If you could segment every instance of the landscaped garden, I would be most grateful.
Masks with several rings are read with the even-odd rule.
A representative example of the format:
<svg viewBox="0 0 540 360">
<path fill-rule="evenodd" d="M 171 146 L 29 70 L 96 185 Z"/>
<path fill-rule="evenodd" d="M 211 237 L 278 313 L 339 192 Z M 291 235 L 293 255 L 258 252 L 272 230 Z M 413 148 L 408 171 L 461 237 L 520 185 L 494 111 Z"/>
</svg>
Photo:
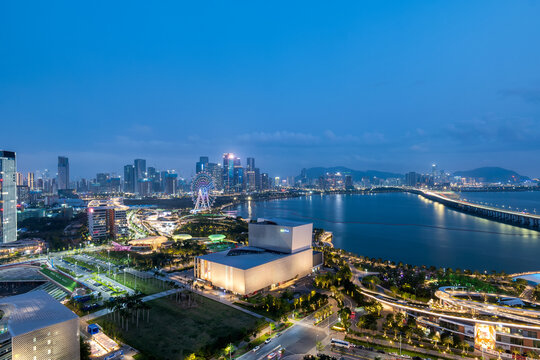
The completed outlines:
<svg viewBox="0 0 540 360">
<path fill-rule="evenodd" d="M 168 290 L 172 288 L 170 283 L 154 278 L 145 278 L 137 277 L 129 273 L 124 274 L 123 272 L 115 275 L 111 275 L 110 278 L 123 285 L 132 289 L 140 292 L 144 294 L 148 295 Z"/>
<path fill-rule="evenodd" d="M 151 306 L 150 310 L 143 310 L 139 320 L 138 309 L 136 315 L 108 315 L 96 320 L 104 329 L 107 334 L 118 338 L 142 352 L 144 359 L 182 359 L 193 353 L 207 357 L 215 354 L 222 350 L 230 343 L 236 343 L 253 334 L 259 326 L 264 324 L 261 320 L 245 313 L 201 296 L 187 292 L 182 295 L 176 295 L 151 301 L 143 304 Z M 133 318 L 138 319 L 136 324 Z M 127 325 L 131 317 L 132 321 Z"/>
<path fill-rule="evenodd" d="M 72 279 L 58 272 L 57 272 L 45 267 L 44 267 L 39 271 L 42 273 L 46 276 L 48 277 L 70 291 L 73 292 L 75 288 L 82 286 Z"/>
</svg>

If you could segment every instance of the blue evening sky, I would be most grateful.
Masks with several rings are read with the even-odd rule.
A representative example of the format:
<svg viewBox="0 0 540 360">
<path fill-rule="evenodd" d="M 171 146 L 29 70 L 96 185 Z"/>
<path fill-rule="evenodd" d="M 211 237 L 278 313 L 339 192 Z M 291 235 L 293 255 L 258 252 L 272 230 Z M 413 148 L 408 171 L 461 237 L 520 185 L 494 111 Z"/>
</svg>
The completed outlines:
<svg viewBox="0 0 540 360">
<path fill-rule="evenodd" d="M 531 0 L 366 1 L 87 1 L 3 1 L 0 5 L 0 148 L 17 151 L 19 170 L 55 169 L 57 155 L 69 155 L 73 177 L 94 176 L 96 172 L 121 172 L 122 166 L 139 156 L 161 169 L 177 169 L 181 175 L 189 177 L 200 154 L 219 162 L 222 152 L 234 152 L 243 158 L 254 155 L 258 166 L 276 176 L 297 175 L 302 167 L 342 165 L 357 169 L 373 169 L 402 172 L 427 170 L 433 161 L 446 170 L 463 170 L 483 166 L 502 166 L 530 176 L 540 176 L 540 2 Z"/>
</svg>

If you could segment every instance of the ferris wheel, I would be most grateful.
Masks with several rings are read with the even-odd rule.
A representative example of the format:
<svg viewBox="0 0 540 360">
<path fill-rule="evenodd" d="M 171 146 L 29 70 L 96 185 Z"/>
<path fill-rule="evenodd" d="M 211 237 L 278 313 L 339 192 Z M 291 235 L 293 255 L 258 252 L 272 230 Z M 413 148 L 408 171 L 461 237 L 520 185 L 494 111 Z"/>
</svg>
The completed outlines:
<svg viewBox="0 0 540 360">
<path fill-rule="evenodd" d="M 194 208 L 191 212 L 198 212 L 210 210 L 213 204 L 215 199 L 215 195 L 213 194 L 214 186 L 213 180 L 210 174 L 204 171 L 197 174 L 193 179 L 191 184 L 192 198 L 194 204 Z"/>
</svg>

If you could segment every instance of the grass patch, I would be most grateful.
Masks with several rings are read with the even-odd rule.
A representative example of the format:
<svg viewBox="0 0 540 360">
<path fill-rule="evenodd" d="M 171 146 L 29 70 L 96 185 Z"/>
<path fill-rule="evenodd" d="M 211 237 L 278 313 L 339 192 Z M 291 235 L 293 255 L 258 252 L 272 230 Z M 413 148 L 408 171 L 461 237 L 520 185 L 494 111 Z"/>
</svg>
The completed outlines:
<svg viewBox="0 0 540 360">
<path fill-rule="evenodd" d="M 124 273 L 119 273 L 115 276 L 111 274 L 110 278 L 121 284 L 134 290 L 139 291 L 144 294 L 148 295 L 157 293 L 165 291 L 171 289 L 171 286 L 165 282 L 161 280 L 153 278 L 146 279 L 138 278 L 132 274 L 126 273 L 124 282 Z"/>
<path fill-rule="evenodd" d="M 80 286 L 77 282 L 66 276 L 62 274 L 47 268 L 43 268 L 39 271 L 43 274 L 61 285 L 65 288 L 72 292 L 73 292 L 75 288 L 80 287 Z"/>
<path fill-rule="evenodd" d="M 130 324 L 129 331 L 122 330 L 118 322 L 112 322 L 109 315 L 96 320 L 104 328 L 106 333 L 118 337 L 123 341 L 139 350 L 149 359 L 182 359 L 192 353 L 196 353 L 208 357 L 213 355 L 224 348 L 230 342 L 236 342 L 253 333 L 257 327 L 262 325 L 260 320 L 250 315 L 222 304 L 198 295 L 192 294 L 197 303 L 196 307 L 188 307 L 169 298 L 162 298 L 148 302 L 151 306 L 150 315 L 150 321 L 141 321 L 137 329 L 135 324 Z"/>
</svg>

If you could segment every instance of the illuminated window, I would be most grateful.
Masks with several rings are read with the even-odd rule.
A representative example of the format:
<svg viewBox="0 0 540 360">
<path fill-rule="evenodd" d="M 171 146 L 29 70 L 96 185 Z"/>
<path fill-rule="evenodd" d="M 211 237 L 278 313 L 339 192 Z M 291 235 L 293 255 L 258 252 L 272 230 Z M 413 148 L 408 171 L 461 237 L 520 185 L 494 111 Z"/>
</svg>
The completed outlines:
<svg viewBox="0 0 540 360">
<path fill-rule="evenodd" d="M 33 351 L 36 351 L 36 346 L 33 346 Z"/>
<path fill-rule="evenodd" d="M 48 349 L 48 354 L 51 354 L 51 349 Z"/>
<path fill-rule="evenodd" d="M 47 342 L 48 346 L 49 345 L 51 344 L 51 340 L 49 339 Z"/>
</svg>

